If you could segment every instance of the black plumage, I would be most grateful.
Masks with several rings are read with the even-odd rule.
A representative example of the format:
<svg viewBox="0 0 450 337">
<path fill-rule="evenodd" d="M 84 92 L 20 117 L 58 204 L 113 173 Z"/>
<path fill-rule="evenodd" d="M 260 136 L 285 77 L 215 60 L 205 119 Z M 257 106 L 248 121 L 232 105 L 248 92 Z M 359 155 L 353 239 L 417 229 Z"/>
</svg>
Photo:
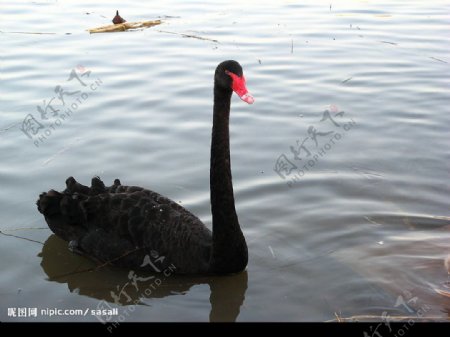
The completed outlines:
<svg viewBox="0 0 450 337">
<path fill-rule="evenodd" d="M 136 269 L 141 268 L 146 256 L 161 256 L 158 266 L 161 271 L 173 265 L 176 273 L 193 274 L 222 274 L 238 272 L 244 270 L 248 261 L 247 245 L 239 224 L 235 209 L 230 162 L 229 129 L 229 118 L 233 79 L 226 73 L 230 72 L 243 79 L 242 67 L 235 61 L 224 61 L 216 68 L 214 86 L 214 109 L 211 149 L 210 181 L 213 228 L 212 233 L 197 217 L 175 202 L 155 192 L 136 186 L 124 186 L 117 178 L 109 188 L 97 177 L 92 178 L 91 187 L 84 186 L 71 177 L 66 180 L 66 189 L 61 193 L 52 190 L 41 194 L 37 202 L 38 210 L 44 215 L 50 229 L 57 235 L 70 243 L 70 247 L 75 251 L 102 263 L 108 262 L 116 266 Z"/>
</svg>

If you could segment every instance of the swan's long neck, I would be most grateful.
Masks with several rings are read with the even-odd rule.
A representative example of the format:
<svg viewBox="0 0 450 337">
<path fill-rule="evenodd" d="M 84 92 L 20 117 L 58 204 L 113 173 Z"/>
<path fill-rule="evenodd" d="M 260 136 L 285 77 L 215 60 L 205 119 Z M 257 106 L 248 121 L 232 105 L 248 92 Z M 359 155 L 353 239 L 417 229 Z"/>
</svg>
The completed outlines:
<svg viewBox="0 0 450 337">
<path fill-rule="evenodd" d="M 238 272 L 243 270 L 247 264 L 248 258 L 248 254 L 245 239 L 241 230 L 235 208 L 230 162 L 229 126 L 230 103 L 232 91 L 219 90 L 216 86 L 214 89 L 214 111 L 212 135 L 210 173 L 211 205 L 213 229 L 213 245 L 210 263 L 212 271 L 216 273 L 223 273 Z"/>
</svg>

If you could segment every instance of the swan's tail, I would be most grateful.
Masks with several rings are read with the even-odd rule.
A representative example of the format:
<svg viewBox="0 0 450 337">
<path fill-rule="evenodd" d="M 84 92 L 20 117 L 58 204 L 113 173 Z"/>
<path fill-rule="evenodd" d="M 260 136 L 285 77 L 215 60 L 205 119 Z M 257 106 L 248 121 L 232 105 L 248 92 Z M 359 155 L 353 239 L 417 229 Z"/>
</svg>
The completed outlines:
<svg viewBox="0 0 450 337">
<path fill-rule="evenodd" d="M 52 190 L 42 193 L 36 203 L 39 212 L 43 214 L 50 229 L 56 234 L 67 241 L 77 240 L 87 229 L 86 227 L 89 208 L 85 202 L 90 196 L 95 196 L 99 194 L 115 191 L 120 184 L 120 180 L 116 179 L 111 187 L 106 187 L 99 177 L 93 177 L 91 187 L 84 186 L 76 181 L 73 177 L 69 177 L 66 181 L 66 188 L 62 193 Z"/>
</svg>

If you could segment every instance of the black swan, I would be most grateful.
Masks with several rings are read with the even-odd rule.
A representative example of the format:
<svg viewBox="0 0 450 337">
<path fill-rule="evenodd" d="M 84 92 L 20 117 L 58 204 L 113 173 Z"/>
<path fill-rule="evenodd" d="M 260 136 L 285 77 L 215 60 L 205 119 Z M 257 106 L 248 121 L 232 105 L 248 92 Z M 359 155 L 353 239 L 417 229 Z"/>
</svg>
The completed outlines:
<svg viewBox="0 0 450 337">
<path fill-rule="evenodd" d="M 56 235 L 69 242 L 69 247 L 81 254 L 100 262 L 128 268 L 140 268 L 145 266 L 144 260 L 150 256 L 159 257 L 157 272 L 174 265 L 176 273 L 189 274 L 225 274 L 243 271 L 248 263 L 248 254 L 246 242 L 240 227 L 235 209 L 230 163 L 229 126 L 230 103 L 233 90 L 245 103 L 252 104 L 254 100 L 247 90 L 242 68 L 238 62 L 229 60 L 219 64 L 215 70 L 213 120 L 210 165 L 210 191 L 212 219 L 212 232 L 194 215 L 175 202 L 155 192 L 137 186 L 123 186 L 117 178 L 109 188 L 97 177 L 93 177 L 91 187 L 84 186 L 71 177 L 66 180 L 66 189 L 61 193 L 51 190 L 40 195 L 37 204 L 38 209 L 44 216 L 49 227 Z"/>
<path fill-rule="evenodd" d="M 118 10 L 116 10 L 116 14 L 112 21 L 115 24 L 120 24 L 126 22 L 126 20 L 122 18 L 119 14 Z"/>
</svg>

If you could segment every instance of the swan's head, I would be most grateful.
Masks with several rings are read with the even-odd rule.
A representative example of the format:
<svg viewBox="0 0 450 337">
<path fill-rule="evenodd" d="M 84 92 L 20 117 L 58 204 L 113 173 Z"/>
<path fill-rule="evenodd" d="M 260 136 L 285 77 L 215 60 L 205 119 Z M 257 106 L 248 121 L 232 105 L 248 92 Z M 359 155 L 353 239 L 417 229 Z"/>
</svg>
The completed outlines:
<svg viewBox="0 0 450 337">
<path fill-rule="evenodd" d="M 241 65 L 236 61 L 232 60 L 228 60 L 221 63 L 217 66 L 215 74 L 215 83 L 219 86 L 226 90 L 231 90 L 235 92 L 242 100 L 249 104 L 253 104 L 254 100 L 253 96 L 249 93 L 246 86 L 246 82 Z"/>
</svg>

